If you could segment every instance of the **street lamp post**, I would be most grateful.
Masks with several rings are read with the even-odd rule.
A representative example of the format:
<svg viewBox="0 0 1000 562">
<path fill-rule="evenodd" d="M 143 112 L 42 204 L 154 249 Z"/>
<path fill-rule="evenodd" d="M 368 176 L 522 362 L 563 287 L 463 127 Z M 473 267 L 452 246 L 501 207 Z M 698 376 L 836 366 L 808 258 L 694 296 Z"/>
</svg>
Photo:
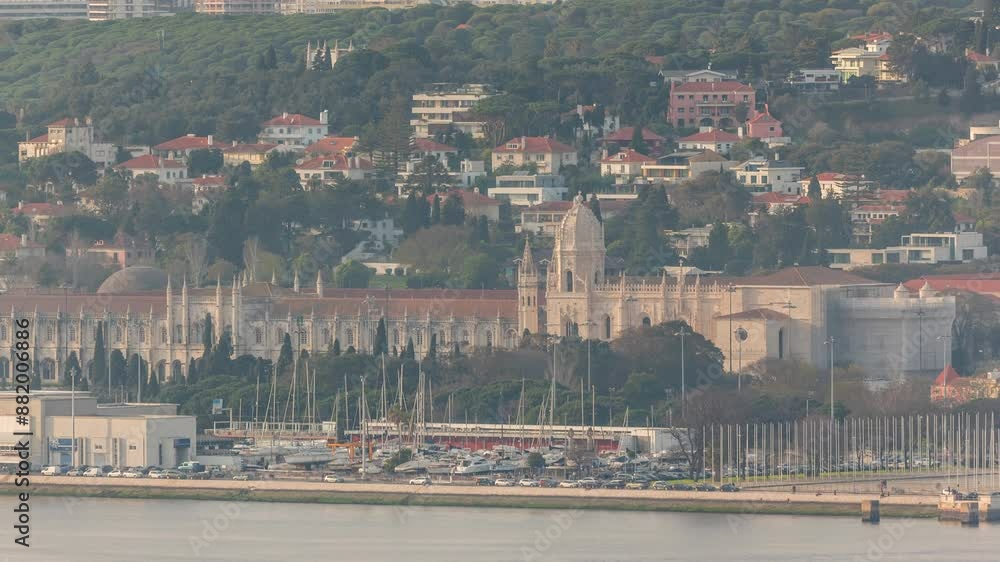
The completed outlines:
<svg viewBox="0 0 1000 562">
<path fill-rule="evenodd" d="M 835 423 L 834 408 L 834 347 L 837 339 L 831 336 L 826 341 L 826 342 L 830 349 L 830 415 L 831 429 Z"/>
<path fill-rule="evenodd" d="M 742 387 L 742 348 L 743 342 L 747 340 L 749 335 L 746 329 L 741 326 L 732 334 L 736 336 L 739 346 L 738 371 L 737 370 L 738 383 L 738 391 L 741 391 Z"/>
<path fill-rule="evenodd" d="M 728 316 L 729 322 L 729 333 L 730 331 L 728 357 L 729 355 L 729 372 L 732 373 L 733 369 L 732 359 L 733 337 L 734 334 L 732 322 L 733 318 L 733 297 L 736 290 L 735 286 L 731 283 L 727 286 L 726 290 L 729 295 L 729 312 Z"/>
<path fill-rule="evenodd" d="M 943 370 L 949 366 L 947 347 L 953 336 L 950 334 L 936 336 L 938 340 L 942 341 L 942 354 Z M 944 384 L 943 391 L 943 399 L 947 407 L 949 402 L 948 389 L 947 385 L 948 383 L 948 377 L 946 372 L 942 383 Z"/>
<path fill-rule="evenodd" d="M 681 349 L 681 407 L 682 419 L 686 419 L 685 415 L 686 413 L 686 380 L 685 357 L 685 336 L 690 335 L 686 330 L 686 326 L 682 326 L 677 335 L 680 335 Z"/>
</svg>

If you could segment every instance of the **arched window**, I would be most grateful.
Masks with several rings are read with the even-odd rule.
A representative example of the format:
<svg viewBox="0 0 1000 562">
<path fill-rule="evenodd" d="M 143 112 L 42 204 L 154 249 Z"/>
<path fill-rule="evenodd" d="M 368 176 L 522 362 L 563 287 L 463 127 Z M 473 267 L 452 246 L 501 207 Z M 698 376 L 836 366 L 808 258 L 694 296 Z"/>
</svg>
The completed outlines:
<svg viewBox="0 0 1000 562">
<path fill-rule="evenodd" d="M 115 326 L 115 342 L 119 344 L 122 340 L 123 336 L 123 332 L 121 326 Z"/>
<path fill-rule="evenodd" d="M 140 343 L 145 343 L 146 337 L 146 332 L 144 326 L 139 325 L 138 330 L 138 338 Z"/>
<path fill-rule="evenodd" d="M 300 328 L 298 336 L 299 336 L 299 345 L 308 345 L 308 331 L 304 328 Z"/>
<path fill-rule="evenodd" d="M 611 317 L 606 315 L 604 318 L 603 323 L 604 339 L 611 339 Z"/>
<path fill-rule="evenodd" d="M 447 344 L 446 337 L 446 333 L 444 330 L 440 330 L 438 336 L 438 344 L 442 346 Z"/>
<path fill-rule="evenodd" d="M 424 339 L 424 335 L 423 330 L 419 329 L 415 333 L 415 343 L 418 348 L 423 346 Z"/>
<path fill-rule="evenodd" d="M 573 273 L 570 269 L 565 272 L 565 292 L 573 292 L 573 284 L 574 280 L 573 277 Z"/>
<path fill-rule="evenodd" d="M 485 335 L 486 337 L 486 343 L 487 347 L 492 347 L 493 345 L 493 335 L 492 331 L 487 330 Z"/>
<path fill-rule="evenodd" d="M 200 341 L 202 337 L 202 323 L 195 323 L 192 330 L 194 335 L 193 339 L 196 341 Z"/>
<path fill-rule="evenodd" d="M 511 348 L 515 347 L 517 334 L 515 330 L 508 330 L 505 335 L 505 348 Z"/>
<path fill-rule="evenodd" d="M 279 345 L 283 343 L 284 335 L 283 331 L 279 326 L 276 330 L 276 334 L 277 342 L 279 342 Z"/>
<path fill-rule="evenodd" d="M 7 323 L 0 324 L 0 340 L 6 340 L 7 338 L 7 325 Z"/>
<path fill-rule="evenodd" d="M 183 338 L 183 326 L 180 324 L 176 324 L 174 328 L 174 337 L 176 342 L 182 342 Z"/>
<path fill-rule="evenodd" d="M 462 344 L 469 344 L 469 334 L 468 330 L 463 330 L 462 333 Z"/>
<path fill-rule="evenodd" d="M 50 342 L 54 340 L 54 329 L 53 324 L 47 322 L 46 327 L 46 340 Z"/>
<path fill-rule="evenodd" d="M 331 344 L 331 333 L 329 328 L 325 327 L 323 330 L 323 340 L 325 345 L 327 345 Z"/>
<path fill-rule="evenodd" d="M 346 337 L 345 337 L 348 346 L 352 346 L 355 345 L 354 336 L 354 331 L 351 329 L 347 329 L 345 333 Z"/>
<path fill-rule="evenodd" d="M 168 337 L 168 331 L 166 327 L 161 327 L 160 336 L 161 334 L 161 343 L 167 343 Z"/>
<path fill-rule="evenodd" d="M 259 327 L 254 327 L 254 332 L 255 342 L 257 346 L 263 344 L 263 329 Z"/>
<path fill-rule="evenodd" d="M 77 339 L 77 331 L 75 326 L 71 324 L 68 328 L 68 333 L 70 342 L 71 341 L 76 341 Z"/>
<path fill-rule="evenodd" d="M 400 334 L 397 328 L 393 330 L 392 339 L 392 345 L 397 346 L 397 348 L 400 344 Z"/>
<path fill-rule="evenodd" d="M 642 319 L 642 325 L 645 327 L 650 327 L 651 325 L 651 321 L 649 317 L 645 315 Z"/>
</svg>

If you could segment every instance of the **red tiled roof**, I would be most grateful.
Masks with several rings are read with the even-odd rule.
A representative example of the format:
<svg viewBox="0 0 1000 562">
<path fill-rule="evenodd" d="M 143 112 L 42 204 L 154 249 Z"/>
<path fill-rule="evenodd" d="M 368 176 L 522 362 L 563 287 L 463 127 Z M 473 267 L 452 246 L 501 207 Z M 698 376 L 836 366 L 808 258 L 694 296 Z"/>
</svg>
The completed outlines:
<svg viewBox="0 0 1000 562">
<path fill-rule="evenodd" d="M 741 139 L 738 135 L 714 128 L 713 131 L 701 132 L 679 139 L 679 142 L 737 142 Z"/>
<path fill-rule="evenodd" d="M 956 223 L 975 223 L 976 219 L 970 216 L 958 213 L 953 212 L 953 217 Z"/>
<path fill-rule="evenodd" d="M 33 143 L 43 143 L 43 142 L 47 143 L 49 139 L 49 135 L 47 133 L 31 139 L 26 142 Z"/>
<path fill-rule="evenodd" d="M 672 88 L 672 92 L 692 93 L 705 92 L 753 92 L 754 88 L 748 85 L 735 81 L 718 81 L 716 82 L 687 82 L 677 85 Z"/>
<path fill-rule="evenodd" d="M 765 108 L 763 112 L 756 112 L 754 116 L 749 119 L 748 123 L 753 123 L 764 122 L 768 121 L 781 122 L 770 114 L 768 105 L 765 103 Z"/>
<path fill-rule="evenodd" d="M 45 246 L 35 242 L 27 241 L 22 247 L 20 236 L 13 234 L 0 234 L 0 251 L 9 252 L 15 251 L 19 248 L 24 247 L 36 248 Z"/>
<path fill-rule="evenodd" d="M 624 127 L 603 138 L 604 142 L 630 142 L 632 139 L 635 127 Z M 647 128 L 642 128 L 642 134 L 644 141 L 652 141 L 661 142 L 665 140 L 665 138 L 655 133 Z"/>
<path fill-rule="evenodd" d="M 762 193 L 753 193 L 752 198 L 754 203 L 763 204 L 789 204 L 806 205 L 812 202 L 808 196 L 802 196 L 794 194 L 789 194 L 777 192 L 764 192 Z"/>
<path fill-rule="evenodd" d="M 418 139 L 414 139 L 413 146 L 417 151 L 424 152 L 457 152 L 457 148 L 440 143 L 439 143 L 431 139 L 420 138 Z"/>
<path fill-rule="evenodd" d="M 204 176 L 192 179 L 193 185 L 197 187 L 205 187 L 224 186 L 226 183 L 226 177 L 219 175 L 212 176 Z"/>
<path fill-rule="evenodd" d="M 48 124 L 47 127 L 54 128 L 60 128 L 76 126 L 78 124 L 78 120 L 70 118 L 65 118 Z"/>
<path fill-rule="evenodd" d="M 601 160 L 601 163 L 638 163 L 657 162 L 654 158 L 647 156 L 629 148 L 607 157 Z"/>
<path fill-rule="evenodd" d="M 153 149 L 165 151 L 170 150 L 175 151 L 200 149 L 212 147 L 213 148 L 223 148 L 227 146 L 225 143 L 214 141 L 209 145 L 209 137 L 205 136 L 197 136 L 192 134 L 188 134 L 159 144 L 154 146 Z"/>
<path fill-rule="evenodd" d="M 309 145 L 305 149 L 305 154 L 329 154 L 349 152 L 354 148 L 358 141 L 358 137 L 325 137 Z"/>
<path fill-rule="evenodd" d="M 185 168 L 184 164 L 178 160 L 167 159 L 152 155 L 144 155 L 129 160 L 118 165 L 118 167 L 134 170 L 141 169 Z"/>
<path fill-rule="evenodd" d="M 343 171 L 353 169 L 372 169 L 372 163 L 366 159 L 356 157 L 353 162 L 348 158 L 341 154 L 330 154 L 332 155 L 321 156 L 307 160 L 295 166 L 295 170 L 338 170 Z"/>
<path fill-rule="evenodd" d="M 825 285 L 877 285 L 881 283 L 850 273 L 840 270 L 832 269 L 820 266 L 796 266 L 782 269 L 776 272 L 765 275 L 734 279 L 735 285 L 778 286 L 784 287 L 791 286 L 803 287 Z"/>
<path fill-rule="evenodd" d="M 862 41 L 867 42 L 892 39 L 892 35 L 887 32 L 870 32 L 866 33 L 854 35 L 849 38 Z"/>
<path fill-rule="evenodd" d="M 947 364 L 934 381 L 934 386 L 942 386 L 947 382 L 949 385 L 961 380 L 960 375 L 955 371 L 951 364 Z"/>
<path fill-rule="evenodd" d="M 266 153 L 278 146 L 277 144 L 265 143 L 245 143 L 243 144 L 235 144 L 223 149 L 223 152 L 228 153 Z"/>
<path fill-rule="evenodd" d="M 502 145 L 494 148 L 494 152 L 505 153 L 521 152 L 530 153 L 569 153 L 576 152 L 576 149 L 549 137 L 516 137 L 507 141 Z M 516 148 L 510 148 L 512 144 L 516 145 Z"/>
<path fill-rule="evenodd" d="M 974 51 L 971 51 L 966 54 L 966 58 L 970 61 L 976 63 L 996 63 L 1000 62 L 999 60 L 989 55 L 982 54 Z"/>
<path fill-rule="evenodd" d="M 881 189 L 876 194 L 876 198 L 882 201 L 889 202 L 905 202 L 913 192 L 910 190 L 895 190 Z"/>
<path fill-rule="evenodd" d="M 276 117 L 264 122 L 261 126 L 271 126 L 275 125 L 292 126 L 307 126 L 324 125 L 319 120 L 300 114 L 283 114 L 283 115 Z"/>
<path fill-rule="evenodd" d="M 47 203 L 21 203 L 18 207 L 13 209 L 14 213 L 32 216 L 56 216 L 69 214 L 69 210 L 66 206 Z"/>
<path fill-rule="evenodd" d="M 962 291 L 986 295 L 1000 295 L 1000 273 L 984 273 L 977 273 L 930 275 L 920 278 L 912 279 L 903 283 L 905 287 L 913 291 L 919 291 L 926 282 L 934 291 Z"/>
<path fill-rule="evenodd" d="M 446 193 L 441 193 L 435 194 L 439 197 L 442 204 L 451 196 L 457 196 L 462 200 L 463 206 L 467 207 L 478 206 L 500 206 L 500 201 L 473 191 L 459 190 L 453 190 Z M 432 203 L 435 195 L 434 193 L 426 197 L 427 201 Z"/>
</svg>

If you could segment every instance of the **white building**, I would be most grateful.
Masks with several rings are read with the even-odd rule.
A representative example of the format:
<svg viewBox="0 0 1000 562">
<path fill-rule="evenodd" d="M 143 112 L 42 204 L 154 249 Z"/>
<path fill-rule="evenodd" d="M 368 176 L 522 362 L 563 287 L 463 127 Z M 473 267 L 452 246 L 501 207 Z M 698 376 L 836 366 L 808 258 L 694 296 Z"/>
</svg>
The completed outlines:
<svg viewBox="0 0 1000 562">
<path fill-rule="evenodd" d="M 988 252 L 980 232 L 957 232 L 955 233 L 916 233 L 901 237 L 901 244 L 883 249 L 833 249 L 827 250 L 831 260 L 830 268 L 847 269 L 886 264 L 921 264 L 930 265 L 942 263 L 967 263 L 988 258 Z"/>
<path fill-rule="evenodd" d="M 548 201 L 560 201 L 564 199 L 568 190 L 563 177 L 559 175 L 547 174 L 532 174 L 526 171 L 518 171 L 511 175 L 496 176 L 496 186 L 489 189 L 489 196 L 498 200 L 505 200 L 516 206 L 529 206 Z"/>
<path fill-rule="evenodd" d="M 294 170 L 299 177 L 304 189 L 311 189 L 317 182 L 321 185 L 329 186 L 334 184 L 339 179 L 361 180 L 370 177 L 374 174 L 374 168 L 369 160 L 356 156 L 347 156 L 339 154 L 332 154 L 327 156 L 321 156 L 304 161 L 295 165 Z"/>
<path fill-rule="evenodd" d="M 155 175 L 160 183 L 171 185 L 190 183 L 187 173 L 187 166 L 182 162 L 150 155 L 146 155 L 126 161 L 116 167 L 131 171 L 133 178 L 148 174 Z"/>
<path fill-rule="evenodd" d="M 576 149 L 549 137 L 530 137 L 522 136 L 510 139 L 500 146 L 494 148 L 492 156 L 492 163 L 494 171 L 505 165 L 510 165 L 518 167 L 534 164 L 539 173 L 559 173 L 564 166 L 577 165 L 577 154 Z"/>
<path fill-rule="evenodd" d="M 849 195 L 853 195 L 857 191 L 870 191 L 874 186 L 872 181 L 853 175 L 831 172 L 824 172 L 814 176 L 819 183 L 821 192 L 824 197 L 831 197 L 842 198 Z M 808 193 L 808 187 L 814 177 L 807 177 L 800 180 L 801 192 Z"/>
<path fill-rule="evenodd" d="M 644 165 L 656 164 L 656 159 L 638 152 L 630 148 L 627 148 L 617 153 L 603 158 L 600 163 L 601 167 L 601 176 L 614 177 L 617 183 L 626 183 L 630 182 L 635 178 L 642 175 L 642 170 Z"/>
<path fill-rule="evenodd" d="M 196 416 L 176 415 L 176 404 L 140 404 L 98 405 L 96 399 L 87 392 L 76 391 L 74 400 L 70 391 L 45 391 L 32 389 L 29 425 L 16 424 L 16 394 L 10 391 L 0 392 L 0 464 L 16 463 L 18 459 L 13 448 L 19 441 L 16 431 L 32 431 L 29 461 L 36 467 L 47 465 L 147 466 L 173 467 L 192 459 L 196 444 Z"/>
<path fill-rule="evenodd" d="M 665 156 L 659 157 L 655 162 L 641 165 L 642 177 L 647 181 L 657 183 L 684 181 L 709 171 L 724 172 L 737 163 L 711 150 L 679 151 Z"/>
<path fill-rule="evenodd" d="M 679 139 L 678 144 L 680 150 L 688 150 L 701 151 L 710 150 L 722 155 L 727 156 L 734 145 L 742 140 L 738 135 L 710 127 L 707 127 L 698 133 Z"/>
<path fill-rule="evenodd" d="M 0 20 L 46 18 L 69 19 L 85 19 L 88 15 L 88 5 L 87 0 L 6 0 L 0 3 Z"/>
<path fill-rule="evenodd" d="M 326 137 L 329 132 L 328 119 L 329 113 L 325 110 L 321 112 L 318 120 L 305 115 L 284 113 L 263 123 L 257 140 L 262 144 L 274 144 L 279 146 L 281 150 L 288 150 L 303 151 L 309 146 Z"/>
<path fill-rule="evenodd" d="M 484 138 L 483 122 L 466 116 L 478 101 L 497 93 L 491 86 L 484 84 L 468 84 L 460 85 L 444 83 L 438 83 L 423 91 L 413 95 L 411 108 L 412 118 L 410 122 L 416 138 L 428 138 L 440 133 L 446 133 L 453 129 L 477 138 Z"/>
<path fill-rule="evenodd" d="M 84 120 L 67 118 L 48 124 L 46 134 L 18 143 L 18 159 L 20 164 L 33 158 L 49 156 L 62 152 L 79 152 L 85 155 L 100 167 L 115 163 L 116 148 L 113 144 L 97 142 L 95 138 L 93 123 L 89 117 Z"/>
<path fill-rule="evenodd" d="M 803 167 L 795 166 L 783 161 L 772 161 L 762 157 L 755 157 L 730 169 L 740 183 L 755 192 L 775 192 L 787 194 L 799 194 L 801 190 L 800 184 Z"/>
<path fill-rule="evenodd" d="M 93 21 L 109 21 L 136 18 L 150 17 L 169 14 L 158 9 L 156 0 L 88 0 L 88 20 Z"/>
<path fill-rule="evenodd" d="M 824 68 L 822 69 L 801 69 L 791 72 L 786 80 L 789 85 L 799 91 L 804 93 L 827 92 L 835 91 L 839 90 L 841 79 L 841 73 L 835 69 Z"/>
</svg>

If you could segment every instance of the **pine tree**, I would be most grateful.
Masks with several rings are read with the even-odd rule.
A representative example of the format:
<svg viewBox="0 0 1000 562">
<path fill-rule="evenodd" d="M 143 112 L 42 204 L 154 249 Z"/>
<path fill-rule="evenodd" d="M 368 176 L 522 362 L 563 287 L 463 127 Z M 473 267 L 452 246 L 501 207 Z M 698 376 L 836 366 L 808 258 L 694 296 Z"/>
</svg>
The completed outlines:
<svg viewBox="0 0 1000 562">
<path fill-rule="evenodd" d="M 117 387 L 125 382 L 126 361 L 124 356 L 118 349 L 111 352 L 110 371 L 110 376 L 112 387 Z"/>
<path fill-rule="evenodd" d="M 388 340 L 385 319 L 380 317 L 376 332 L 374 349 L 373 350 L 373 355 L 376 356 L 382 355 L 388 351 Z"/>
<path fill-rule="evenodd" d="M 149 382 L 146 389 L 143 394 L 144 398 L 148 395 L 149 399 L 156 397 L 159 393 L 160 389 L 159 385 L 158 376 L 155 374 L 149 377 Z"/>
<path fill-rule="evenodd" d="M 435 359 L 436 355 L 437 339 L 436 334 L 431 334 L 427 356 L 430 359 Z"/>
<path fill-rule="evenodd" d="M 285 332 L 283 342 L 279 352 L 279 356 L 276 365 L 275 376 L 281 376 L 293 362 L 293 355 L 292 344 L 290 334 Z"/>
<path fill-rule="evenodd" d="M 600 200 L 597 198 L 596 194 L 592 194 L 589 202 L 589 206 L 591 210 L 599 222 L 603 222 L 602 212 L 601 214 Z"/>
<path fill-rule="evenodd" d="M 433 203 L 431 215 L 431 224 L 434 225 L 440 224 L 441 220 L 441 209 L 440 198 L 438 194 L 435 194 L 433 198 Z"/>
<path fill-rule="evenodd" d="M 186 383 L 190 385 L 196 383 L 198 379 L 198 372 L 197 363 L 193 357 L 189 360 L 188 373 L 186 379 Z"/>
<path fill-rule="evenodd" d="M 341 355 L 341 345 L 339 339 L 340 338 L 338 338 L 334 340 L 332 348 L 332 353 L 334 357 L 337 357 Z"/>
<path fill-rule="evenodd" d="M 75 351 L 71 351 L 65 363 L 63 381 L 65 386 L 69 389 L 72 385 L 72 379 L 76 379 L 78 382 L 81 373 L 80 364 Z"/>
<path fill-rule="evenodd" d="M 212 318 L 210 313 L 206 313 L 205 318 L 202 342 L 204 349 L 202 357 L 209 357 L 212 352 L 214 339 Z"/>
<path fill-rule="evenodd" d="M 106 351 L 104 341 L 104 330 L 102 321 L 97 323 L 96 330 L 93 359 L 91 366 L 91 370 L 89 374 L 89 378 L 96 383 L 108 374 L 108 367 Z"/>
<path fill-rule="evenodd" d="M 451 195 L 446 200 L 443 206 L 441 217 L 441 224 L 457 226 L 464 224 L 465 220 L 465 212 L 461 198 L 456 195 Z"/>
<path fill-rule="evenodd" d="M 819 181 L 817 176 L 813 176 L 810 180 L 808 187 L 807 195 L 812 201 L 816 201 L 822 198 L 821 185 Z"/>
<path fill-rule="evenodd" d="M 632 137 L 630 143 L 630 148 L 633 150 L 642 154 L 647 154 L 648 149 L 643 136 L 643 128 L 641 124 L 634 127 Z"/>
<path fill-rule="evenodd" d="M 323 60 L 324 66 L 323 70 L 332 70 L 332 60 L 333 62 L 331 51 L 328 44 L 325 49 Z"/>
<path fill-rule="evenodd" d="M 277 59 L 276 51 L 273 45 L 270 45 L 267 51 L 265 60 L 267 69 L 276 69 L 278 64 Z"/>
<path fill-rule="evenodd" d="M 480 215 L 477 220 L 476 226 L 477 240 L 484 244 L 489 244 L 490 240 L 488 222 L 485 215 Z"/>
</svg>

